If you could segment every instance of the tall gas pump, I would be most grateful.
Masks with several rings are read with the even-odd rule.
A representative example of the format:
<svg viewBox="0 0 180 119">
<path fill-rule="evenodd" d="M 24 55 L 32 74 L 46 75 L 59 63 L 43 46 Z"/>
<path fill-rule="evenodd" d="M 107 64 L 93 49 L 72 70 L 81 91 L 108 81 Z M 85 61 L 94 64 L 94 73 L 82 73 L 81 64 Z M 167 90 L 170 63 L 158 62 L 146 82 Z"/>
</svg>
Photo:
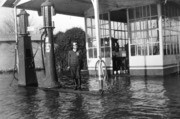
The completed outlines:
<svg viewBox="0 0 180 119">
<path fill-rule="evenodd" d="M 18 50 L 19 64 L 18 80 L 18 84 L 21 86 L 38 86 L 37 78 L 35 70 L 35 67 L 33 53 L 32 49 L 31 38 L 28 34 L 27 30 L 28 24 L 28 18 L 29 14 L 24 10 L 21 10 L 20 14 L 18 15 L 19 19 L 19 27 L 18 44 Z"/>
<path fill-rule="evenodd" d="M 57 78 L 56 70 L 55 65 L 54 46 L 53 35 L 53 31 L 54 27 L 52 21 L 52 16 L 55 15 L 54 9 L 53 6 L 54 6 L 52 2 L 50 0 L 46 0 L 41 6 L 41 12 L 43 16 L 44 27 L 43 27 L 45 35 L 44 46 L 44 54 L 45 74 L 45 78 L 43 84 L 44 87 L 47 88 L 54 88 L 59 86 L 59 84 Z"/>
</svg>

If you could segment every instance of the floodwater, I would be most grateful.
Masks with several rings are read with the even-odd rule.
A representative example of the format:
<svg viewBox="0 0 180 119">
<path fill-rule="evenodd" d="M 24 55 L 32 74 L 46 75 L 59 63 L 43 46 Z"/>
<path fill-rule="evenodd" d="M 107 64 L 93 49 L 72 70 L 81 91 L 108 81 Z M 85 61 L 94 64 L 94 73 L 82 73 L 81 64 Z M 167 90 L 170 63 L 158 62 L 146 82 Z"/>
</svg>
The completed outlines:
<svg viewBox="0 0 180 119">
<path fill-rule="evenodd" d="M 13 74 L 0 74 L 0 119 L 180 119 L 180 77 L 177 75 L 168 76 L 164 77 L 150 77 L 146 78 L 142 77 L 112 77 L 109 82 L 106 86 L 106 92 L 102 95 L 98 94 L 94 95 L 83 93 L 68 93 L 56 91 L 39 89 L 40 88 L 22 87 L 17 86 L 17 81 L 13 80 L 12 84 Z M 93 86 L 96 82 L 92 78 L 88 84 L 92 91 Z"/>
</svg>

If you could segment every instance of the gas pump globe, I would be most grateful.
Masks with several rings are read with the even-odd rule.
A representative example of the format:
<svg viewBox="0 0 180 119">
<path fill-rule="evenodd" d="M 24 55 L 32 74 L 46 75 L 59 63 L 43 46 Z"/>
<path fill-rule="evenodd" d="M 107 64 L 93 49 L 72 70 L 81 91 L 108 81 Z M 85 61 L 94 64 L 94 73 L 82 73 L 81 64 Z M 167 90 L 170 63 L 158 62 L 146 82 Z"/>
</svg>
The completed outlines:
<svg viewBox="0 0 180 119">
<path fill-rule="evenodd" d="M 54 6 L 52 2 L 50 0 L 46 0 L 46 2 L 44 2 L 41 6 L 41 10 L 43 17 L 44 23 L 44 27 L 53 27 L 52 24 L 52 16 L 56 15 L 55 14 Z"/>
<path fill-rule="evenodd" d="M 20 29 L 19 27 L 19 34 L 22 35 L 28 34 L 27 29 L 29 25 L 29 23 L 28 19 L 29 15 L 25 10 L 21 10 L 20 14 L 18 16 L 21 21 L 20 20 L 21 23 L 19 25 Z"/>
<path fill-rule="evenodd" d="M 55 15 L 54 9 L 53 6 L 54 6 L 52 2 L 50 0 L 46 0 L 43 4 L 42 2 L 41 8 L 41 12 L 43 16 L 44 27 L 43 28 L 45 32 L 44 50 L 45 67 L 45 74 L 46 76 L 44 82 L 44 87 L 48 88 L 52 88 L 60 86 L 58 84 L 58 83 L 56 71 L 55 64 L 54 47 L 53 35 L 53 31 L 54 27 L 52 24 L 52 16 Z"/>
</svg>

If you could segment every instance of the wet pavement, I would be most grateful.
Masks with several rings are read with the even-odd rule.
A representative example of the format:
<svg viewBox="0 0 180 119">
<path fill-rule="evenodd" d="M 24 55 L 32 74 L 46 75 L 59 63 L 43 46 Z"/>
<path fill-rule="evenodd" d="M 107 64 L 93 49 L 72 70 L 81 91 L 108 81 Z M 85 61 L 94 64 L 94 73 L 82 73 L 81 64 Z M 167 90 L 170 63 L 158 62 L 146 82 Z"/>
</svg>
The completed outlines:
<svg viewBox="0 0 180 119">
<path fill-rule="evenodd" d="M 102 95 L 91 95 L 87 93 L 63 92 L 56 90 L 45 90 L 37 88 L 25 87 L 21 87 L 17 86 L 17 81 L 13 79 L 12 85 L 10 85 L 13 78 L 13 74 L 0 74 L 0 119 L 180 119 L 180 76 L 174 75 L 163 77 L 119 77 L 119 76 L 110 78 L 104 85 L 105 93 Z M 98 82 L 95 77 L 88 79 L 87 77 L 83 77 L 83 88 L 90 91 L 94 91 L 98 89 Z M 61 83 L 67 85 L 63 87 L 72 88 L 72 81 L 68 81 L 68 82 L 64 79 Z M 40 72 L 37 77 L 42 78 Z"/>
</svg>

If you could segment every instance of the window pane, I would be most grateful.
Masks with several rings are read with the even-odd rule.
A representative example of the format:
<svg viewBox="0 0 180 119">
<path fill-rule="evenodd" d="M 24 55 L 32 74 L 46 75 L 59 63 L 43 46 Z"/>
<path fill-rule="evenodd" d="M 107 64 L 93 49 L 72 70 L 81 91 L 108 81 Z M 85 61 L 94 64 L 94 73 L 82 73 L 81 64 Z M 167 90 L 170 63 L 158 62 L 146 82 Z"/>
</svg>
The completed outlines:
<svg viewBox="0 0 180 119">
<path fill-rule="evenodd" d="M 160 54 L 159 51 L 159 43 L 155 43 L 153 46 L 153 55 L 159 55 Z"/>
<path fill-rule="evenodd" d="M 136 45 L 131 45 L 131 56 L 135 56 L 135 48 L 136 50 L 135 46 Z"/>
<path fill-rule="evenodd" d="M 153 55 L 153 49 L 152 44 L 149 44 L 149 55 Z"/>
<path fill-rule="evenodd" d="M 144 20 L 142 21 L 141 22 L 141 30 L 143 30 L 147 29 L 146 21 Z"/>
<path fill-rule="evenodd" d="M 140 30 L 140 22 L 138 20 L 135 24 L 135 30 Z"/>
<path fill-rule="evenodd" d="M 104 46 L 104 38 L 101 38 L 101 46 Z"/>
<path fill-rule="evenodd" d="M 153 18 L 151 21 L 151 26 L 152 24 L 151 28 L 157 28 L 158 27 L 157 22 L 157 18 Z"/>
<path fill-rule="evenodd" d="M 105 57 L 104 54 L 104 48 L 101 48 L 101 57 Z"/>
<path fill-rule="evenodd" d="M 97 58 L 97 48 L 94 48 L 94 58 Z"/>
<path fill-rule="evenodd" d="M 167 46 L 168 45 L 164 44 L 164 55 L 167 55 Z"/>
<path fill-rule="evenodd" d="M 143 6 L 143 17 L 147 17 L 147 6 Z"/>
<path fill-rule="evenodd" d="M 147 9 L 147 17 L 151 16 L 150 15 L 150 6 L 148 4 Z"/>
<path fill-rule="evenodd" d="M 152 37 L 157 37 L 157 32 L 159 31 L 155 30 L 152 30 Z"/>
<path fill-rule="evenodd" d="M 137 7 L 136 10 L 136 18 L 141 18 L 142 16 L 142 7 Z"/>
<path fill-rule="evenodd" d="M 110 47 L 105 47 L 105 55 L 106 59 L 108 57 L 110 57 Z"/>
<path fill-rule="evenodd" d="M 171 45 L 167 44 L 167 55 L 170 55 L 170 46 Z"/>
<path fill-rule="evenodd" d="M 147 31 L 143 31 L 142 34 L 142 38 L 147 38 Z"/>
<path fill-rule="evenodd" d="M 89 38 L 88 39 L 88 47 L 92 47 L 93 45 L 93 39 Z"/>
<path fill-rule="evenodd" d="M 147 55 L 147 46 L 145 45 L 144 47 L 144 45 L 140 48 L 142 48 L 142 55 Z"/>
<path fill-rule="evenodd" d="M 87 18 L 87 27 L 91 27 L 91 18 Z"/>
<path fill-rule="evenodd" d="M 152 4 L 151 7 L 151 16 L 153 16 L 157 15 L 157 5 L 156 4 Z"/>
<path fill-rule="evenodd" d="M 108 30 L 105 30 L 105 33 L 106 37 L 109 36 L 109 32 L 109 28 L 107 28 Z"/>
<path fill-rule="evenodd" d="M 151 20 L 148 20 L 148 28 L 151 29 L 152 27 Z"/>
<path fill-rule="evenodd" d="M 141 32 L 137 32 L 137 40 L 141 39 Z"/>
<path fill-rule="evenodd" d="M 117 22 L 114 22 L 114 29 L 117 29 L 118 27 Z"/>
<path fill-rule="evenodd" d="M 95 37 L 96 36 L 94 27 L 92 30 L 92 37 Z"/>
<path fill-rule="evenodd" d="M 129 19 L 134 19 L 134 9 L 132 8 L 130 9 L 129 10 Z"/>
<path fill-rule="evenodd" d="M 141 45 L 137 45 L 138 51 L 138 55 L 142 55 L 141 50 L 142 52 L 142 47 L 141 49 L 142 46 Z"/>
<path fill-rule="evenodd" d="M 91 28 L 87 28 L 87 33 L 88 37 L 91 37 L 92 36 L 91 32 Z"/>
<path fill-rule="evenodd" d="M 95 26 L 95 21 L 96 20 L 92 19 L 92 26 Z"/>
<path fill-rule="evenodd" d="M 93 58 L 93 49 L 89 49 L 89 58 Z"/>
<path fill-rule="evenodd" d="M 173 44 L 171 42 L 171 54 L 175 54 L 173 52 Z"/>
<path fill-rule="evenodd" d="M 179 42 L 177 45 L 177 54 L 179 54 Z"/>
<path fill-rule="evenodd" d="M 131 31 L 134 31 L 135 29 L 135 25 L 134 27 L 135 23 L 134 22 L 129 24 L 131 24 Z"/>
<path fill-rule="evenodd" d="M 156 38 L 151 38 L 152 42 L 158 42 L 158 39 Z"/>
<path fill-rule="evenodd" d="M 104 43 L 105 45 L 106 46 L 110 46 L 110 43 L 109 38 L 105 38 L 104 42 L 106 43 Z"/>
<path fill-rule="evenodd" d="M 95 38 L 93 41 L 93 47 L 97 47 L 97 40 Z"/>
<path fill-rule="evenodd" d="M 176 53 L 177 49 L 177 45 L 176 44 L 172 44 L 174 45 L 174 54 L 177 54 L 177 51 Z"/>
</svg>

